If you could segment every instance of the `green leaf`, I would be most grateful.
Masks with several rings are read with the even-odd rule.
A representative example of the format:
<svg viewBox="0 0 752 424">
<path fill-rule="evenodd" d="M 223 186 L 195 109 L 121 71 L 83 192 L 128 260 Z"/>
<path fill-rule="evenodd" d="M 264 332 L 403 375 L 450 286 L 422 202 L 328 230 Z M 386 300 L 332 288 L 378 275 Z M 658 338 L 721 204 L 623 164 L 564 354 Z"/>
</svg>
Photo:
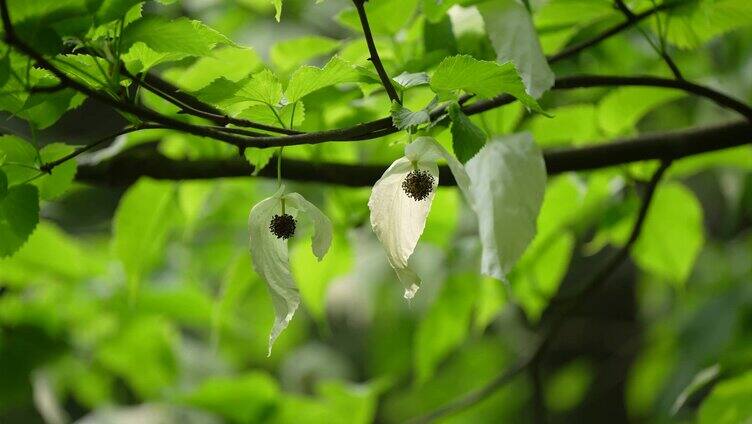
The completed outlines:
<svg viewBox="0 0 752 424">
<path fill-rule="evenodd" d="M 143 43 L 156 53 L 176 54 L 182 56 L 207 56 L 215 46 L 221 44 L 234 45 L 228 38 L 200 22 L 184 18 L 180 18 L 170 21 L 160 17 L 150 16 L 139 20 L 126 27 L 122 39 L 122 45 L 123 51 L 127 51 L 136 43 Z"/>
<path fill-rule="evenodd" d="M 101 5 L 95 15 L 97 22 L 102 23 L 110 22 L 124 17 L 129 10 L 138 5 L 144 2 L 144 0 L 101 0 Z"/>
<path fill-rule="evenodd" d="M 254 169 L 252 175 L 256 176 L 262 170 L 266 167 L 271 159 L 275 153 L 275 149 L 267 148 L 266 149 L 249 147 L 245 149 L 244 154 L 245 158 Z"/>
<path fill-rule="evenodd" d="M 597 110 L 600 126 L 607 135 L 620 135 L 631 132 L 642 118 L 657 107 L 686 95 L 683 91 L 648 87 L 622 87 L 611 91 L 599 101 Z"/>
<path fill-rule="evenodd" d="M 511 61 L 519 72 L 529 94 L 534 98 L 538 98 L 554 85 L 554 75 L 542 50 L 536 30 L 531 19 L 530 14 L 524 5 L 515 0 L 498 0 L 481 4 L 477 7 L 484 19 L 486 31 L 494 47 L 499 62 Z"/>
<path fill-rule="evenodd" d="M 282 85 L 276 75 L 267 69 L 255 74 L 252 78 L 246 82 L 235 95 L 239 99 L 245 101 L 256 101 L 272 106 L 278 106 L 283 98 Z"/>
<path fill-rule="evenodd" d="M 2 169 L 6 175 L 9 186 L 22 183 L 39 174 L 37 159 L 37 151 L 30 143 L 18 137 L 10 135 L 0 137 L 0 154 L 3 154 L 5 159 L 2 165 Z"/>
<path fill-rule="evenodd" d="M 640 237 L 631 250 L 631 255 L 641 268 L 678 285 L 683 284 L 689 276 L 696 258 L 704 243 L 703 208 L 692 192 L 679 183 L 667 183 L 658 187 L 648 213 Z"/>
<path fill-rule="evenodd" d="M 153 266 L 157 259 L 161 257 L 168 234 L 175 225 L 178 211 L 175 199 L 175 191 L 173 183 L 159 182 L 145 178 L 140 180 L 127 191 L 121 200 L 115 215 L 113 225 L 113 246 L 115 254 L 123 264 L 127 276 L 131 295 L 136 295 L 141 280 Z"/>
<path fill-rule="evenodd" d="M 0 202 L 0 258 L 9 256 L 16 252 L 27 240 L 39 221 L 39 198 L 37 188 L 31 185 L 25 184 L 19 186 L 15 186 L 8 189 L 4 197 Z"/>
<path fill-rule="evenodd" d="M 700 46 L 716 37 L 739 28 L 752 25 L 752 3 L 746 0 L 693 0 L 681 5 L 663 13 L 661 17 L 663 22 L 667 41 L 683 49 L 692 49 Z M 657 32 L 657 28 L 654 24 L 652 29 Z"/>
<path fill-rule="evenodd" d="M 429 79 L 428 75 L 424 72 L 413 73 L 403 72 L 403 73 L 393 78 L 393 79 L 399 86 L 401 90 L 406 90 L 416 86 L 425 85 L 429 83 Z"/>
<path fill-rule="evenodd" d="M 360 80 L 360 75 L 354 67 L 349 63 L 335 55 L 323 68 L 319 68 L 311 66 L 305 66 L 295 71 L 292 75 L 289 83 L 285 92 L 285 97 L 288 102 L 294 103 L 311 93 L 323 88 L 346 82 L 356 82 Z"/>
<path fill-rule="evenodd" d="M 233 377 L 213 377 L 205 380 L 192 392 L 178 396 L 179 402 L 213 412 L 232 422 L 241 423 L 264 422 L 268 417 L 270 411 L 276 406 L 280 393 L 275 380 L 265 373 L 256 371 Z"/>
<path fill-rule="evenodd" d="M 446 58 L 440 63 L 431 77 L 430 85 L 433 90 L 438 93 L 449 91 L 462 90 L 488 98 L 506 93 L 515 97 L 532 110 L 542 113 L 542 110 L 534 98 L 527 94 L 525 87 L 513 64 L 509 62 L 502 64 L 476 59 L 468 55 L 460 55 Z"/>
<path fill-rule="evenodd" d="M 270 58 L 273 64 L 282 71 L 288 70 L 301 65 L 312 59 L 332 52 L 340 46 L 340 41 L 326 37 L 315 35 L 310 35 L 281 41 L 273 45 L 270 51 Z"/>
<path fill-rule="evenodd" d="M 250 120 L 255 122 L 277 127 L 299 127 L 303 122 L 305 118 L 305 107 L 302 101 L 294 104 L 288 104 L 282 107 L 273 107 L 266 105 L 262 105 L 256 104 L 249 107 L 240 112 L 236 117 Z"/>
<path fill-rule="evenodd" d="M 38 186 L 41 198 L 45 200 L 53 199 L 64 193 L 71 185 L 77 171 L 77 164 L 75 159 L 70 159 L 54 168 L 49 175 L 45 175 L 40 178 L 35 180 L 34 184 Z M 53 143 L 42 148 L 39 152 L 42 163 L 47 163 L 61 158 L 76 150 L 72 147 L 61 143 Z"/>
<path fill-rule="evenodd" d="M 439 363 L 444 359 L 465 340 L 469 330 L 474 305 L 478 294 L 477 279 L 467 275 L 449 278 L 444 284 L 438 297 L 419 324 L 415 337 L 415 365 L 417 384 L 423 384 L 430 379 Z"/>
<path fill-rule="evenodd" d="M 448 108 L 449 115 L 452 121 L 451 131 L 452 137 L 452 144 L 454 152 L 460 162 L 465 163 L 473 157 L 486 144 L 487 135 L 481 129 L 471 122 L 469 118 L 463 113 L 458 103 L 454 102 Z"/>
<path fill-rule="evenodd" d="M 400 129 L 414 128 L 420 125 L 430 123 L 431 119 L 427 109 L 422 109 L 414 112 L 400 104 L 394 101 L 391 108 L 391 115 L 393 124 Z"/>
<path fill-rule="evenodd" d="M 233 82 L 238 82 L 252 73 L 260 71 L 263 67 L 263 61 L 253 49 L 230 46 L 216 48 L 211 55 L 202 57 L 186 69 L 176 68 L 166 72 L 164 76 L 173 78 L 181 88 L 190 91 L 196 91 L 206 87 L 219 78 L 223 78 Z M 236 90 L 229 94 L 234 94 Z"/>
<path fill-rule="evenodd" d="M 723 381 L 714 387 L 710 394 L 701 405 L 698 416 L 700 424 L 732 424 L 749 422 L 752 415 L 752 402 L 748 401 L 752 398 L 752 372 L 745 373 Z"/>
<path fill-rule="evenodd" d="M 418 0 L 380 0 L 365 2 L 365 10 L 368 17 L 370 26 L 373 34 L 378 35 L 394 35 L 407 24 L 412 17 L 418 4 Z M 341 24 L 350 29 L 359 33 L 363 31 L 360 22 L 357 12 L 354 8 L 349 8 L 341 12 L 336 18 Z"/>
<path fill-rule="evenodd" d="M 422 0 L 422 5 L 423 13 L 430 22 L 435 23 L 441 21 L 445 17 L 447 12 L 453 5 L 463 3 L 463 0 Z"/>
</svg>

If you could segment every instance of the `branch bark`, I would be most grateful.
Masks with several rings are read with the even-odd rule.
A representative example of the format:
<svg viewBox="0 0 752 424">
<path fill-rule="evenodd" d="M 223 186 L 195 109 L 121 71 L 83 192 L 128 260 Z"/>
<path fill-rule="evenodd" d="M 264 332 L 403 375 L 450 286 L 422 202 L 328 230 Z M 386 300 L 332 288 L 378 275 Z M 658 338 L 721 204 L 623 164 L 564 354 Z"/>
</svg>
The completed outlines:
<svg viewBox="0 0 752 424">
<path fill-rule="evenodd" d="M 364 4 L 368 0 L 353 0 L 356 9 L 359 17 L 364 34 L 368 50 L 370 55 L 370 59 L 373 64 L 380 79 L 391 101 L 401 104 L 402 102 L 393 85 L 384 67 L 377 50 L 367 17 Z"/>
<path fill-rule="evenodd" d="M 665 133 L 646 134 L 635 138 L 614 140 L 606 143 L 577 148 L 550 149 L 543 152 L 549 176 L 572 171 L 586 171 L 639 161 L 650 160 L 670 161 L 702 153 L 740 146 L 752 141 L 752 124 L 745 121 L 736 121 L 726 124 Z M 131 184 L 142 176 L 163 179 L 181 180 L 186 179 L 205 179 L 231 177 L 247 177 L 254 171 L 246 161 L 239 159 L 184 161 L 168 159 L 151 150 L 147 152 L 127 152 L 116 158 L 100 164 L 79 166 L 77 177 L 80 181 L 93 184 L 122 186 Z M 348 186 L 372 186 L 385 171 L 387 165 L 362 165 L 305 161 L 286 159 L 282 177 L 289 180 L 324 183 Z M 455 185 L 454 178 L 447 167 L 441 166 L 439 182 L 443 187 Z M 259 176 L 277 178 L 272 166 L 261 171 Z"/>
</svg>

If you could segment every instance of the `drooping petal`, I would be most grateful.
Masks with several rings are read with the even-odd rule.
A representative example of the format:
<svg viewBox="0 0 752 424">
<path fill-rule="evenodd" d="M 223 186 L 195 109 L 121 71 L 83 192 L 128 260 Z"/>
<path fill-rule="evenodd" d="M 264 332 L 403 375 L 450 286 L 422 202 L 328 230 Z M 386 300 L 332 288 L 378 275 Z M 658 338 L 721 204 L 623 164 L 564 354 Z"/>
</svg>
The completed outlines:
<svg viewBox="0 0 752 424">
<path fill-rule="evenodd" d="M 405 157 L 399 159 L 391 165 L 374 186 L 368 203 L 371 223 L 374 232 L 386 251 L 387 257 L 406 289 L 405 298 L 411 298 L 417 290 L 421 282 L 417 276 L 408 266 L 408 261 L 413 252 L 424 229 L 427 216 L 429 212 L 438 181 L 438 168 L 435 161 L 431 161 L 430 157 L 419 153 L 415 157 L 415 162 Z M 432 190 L 425 199 L 418 201 L 411 198 L 403 191 L 402 184 L 405 178 L 416 167 L 421 170 L 427 171 L 434 177 Z"/>
<path fill-rule="evenodd" d="M 480 238 L 482 249 L 481 272 L 485 275 L 504 281 L 514 264 L 521 256 L 535 235 L 537 218 L 544 197 L 546 182 L 546 172 L 542 153 L 534 143 L 530 134 L 521 133 L 489 141 L 465 166 L 472 181 L 470 188 L 478 217 Z"/>
<path fill-rule="evenodd" d="M 284 196 L 285 200 L 289 206 L 303 212 L 303 214 L 312 220 L 314 227 L 314 234 L 312 240 L 312 249 L 315 256 L 321 261 L 331 245 L 333 231 L 331 222 L 327 216 L 313 204 L 308 201 L 297 193 L 291 193 Z"/>
<path fill-rule="evenodd" d="M 300 303 L 300 296 L 292 276 L 289 263 L 287 244 L 286 240 L 281 239 L 272 234 L 269 228 L 270 221 L 274 215 L 281 213 L 281 198 L 284 187 L 281 187 L 274 195 L 261 201 L 252 208 L 249 217 L 250 253 L 255 271 L 266 281 L 272 300 L 275 312 L 275 320 L 269 338 L 269 344 L 268 355 L 270 355 L 273 343 L 279 335 L 288 325 Z M 292 208 L 288 213 L 294 216 L 297 211 Z"/>
<path fill-rule="evenodd" d="M 440 144 L 433 137 L 419 137 L 405 148 L 405 156 L 412 161 L 422 164 L 436 163 L 441 157 L 445 160 L 455 178 L 457 185 L 470 205 L 474 209 L 472 196 L 469 189 L 471 180 L 462 164 Z"/>
</svg>

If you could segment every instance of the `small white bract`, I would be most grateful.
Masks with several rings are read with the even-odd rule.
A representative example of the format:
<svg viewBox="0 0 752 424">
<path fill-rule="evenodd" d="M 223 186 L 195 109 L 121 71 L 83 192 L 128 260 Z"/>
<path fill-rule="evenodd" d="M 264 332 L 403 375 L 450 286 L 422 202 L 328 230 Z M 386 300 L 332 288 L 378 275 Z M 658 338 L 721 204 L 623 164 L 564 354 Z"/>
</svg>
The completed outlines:
<svg viewBox="0 0 752 424">
<path fill-rule="evenodd" d="M 294 218 L 301 214 L 311 220 L 314 226 L 312 249 L 315 256 L 321 261 L 331 245 L 332 237 L 332 225 L 329 219 L 314 205 L 297 193 L 284 194 L 284 185 L 275 194 L 261 201 L 252 208 L 249 217 L 250 251 L 254 269 L 266 282 L 272 299 L 275 312 L 275 320 L 269 338 L 268 356 L 270 355 L 273 343 L 282 331 L 287 327 L 300 303 L 300 296 L 290 269 L 287 245 L 287 239 L 274 234 L 270 227 L 270 223 L 275 215 L 282 214 L 282 201 L 285 205 L 284 214 L 288 214 Z"/>
<path fill-rule="evenodd" d="M 443 158 L 448 164 L 461 190 L 468 201 L 473 205 L 469 193 L 470 179 L 459 161 L 442 147 L 436 140 L 430 137 L 420 137 L 405 147 L 405 156 L 393 162 L 374 186 L 368 204 L 371 213 L 370 219 L 373 230 L 386 252 L 390 264 L 405 287 L 404 297 L 408 299 L 412 298 L 420 286 L 420 277 L 408 267 L 408 262 L 424 229 L 426 221 L 439 180 L 438 160 Z M 433 179 L 424 179 L 432 185 L 430 190 L 421 189 L 419 196 L 402 186 L 410 173 L 414 175 L 428 173 Z"/>
</svg>

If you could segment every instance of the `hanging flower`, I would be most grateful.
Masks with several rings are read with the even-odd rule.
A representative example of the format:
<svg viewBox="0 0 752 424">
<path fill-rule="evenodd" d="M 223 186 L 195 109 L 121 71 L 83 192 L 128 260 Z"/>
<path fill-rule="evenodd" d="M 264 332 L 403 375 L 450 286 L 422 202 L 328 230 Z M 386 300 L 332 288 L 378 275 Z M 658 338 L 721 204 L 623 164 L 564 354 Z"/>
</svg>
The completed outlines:
<svg viewBox="0 0 752 424">
<path fill-rule="evenodd" d="M 287 327 L 300 303 L 299 291 L 295 283 L 290 269 L 287 245 L 287 240 L 294 236 L 297 226 L 297 219 L 300 214 L 309 218 L 314 226 L 312 245 L 313 254 L 321 261 L 329 249 L 332 239 L 332 225 L 329 219 L 314 205 L 297 193 L 284 194 L 284 185 L 275 194 L 261 201 L 252 208 L 249 217 L 250 251 L 254 269 L 266 282 L 272 299 L 275 312 L 275 320 L 269 338 L 268 356 L 270 355 L 273 343 L 282 331 Z"/>
<path fill-rule="evenodd" d="M 411 299 L 420 286 L 420 277 L 408 267 L 408 262 L 424 229 L 426 220 L 439 181 L 438 160 L 443 158 L 447 163 L 457 182 L 458 186 L 472 206 L 472 202 L 469 193 L 470 179 L 459 161 L 449 153 L 433 137 L 420 137 L 405 147 L 405 156 L 393 162 L 374 186 L 368 203 L 372 228 L 385 250 L 390 264 L 405 287 L 404 298 Z"/>
</svg>

